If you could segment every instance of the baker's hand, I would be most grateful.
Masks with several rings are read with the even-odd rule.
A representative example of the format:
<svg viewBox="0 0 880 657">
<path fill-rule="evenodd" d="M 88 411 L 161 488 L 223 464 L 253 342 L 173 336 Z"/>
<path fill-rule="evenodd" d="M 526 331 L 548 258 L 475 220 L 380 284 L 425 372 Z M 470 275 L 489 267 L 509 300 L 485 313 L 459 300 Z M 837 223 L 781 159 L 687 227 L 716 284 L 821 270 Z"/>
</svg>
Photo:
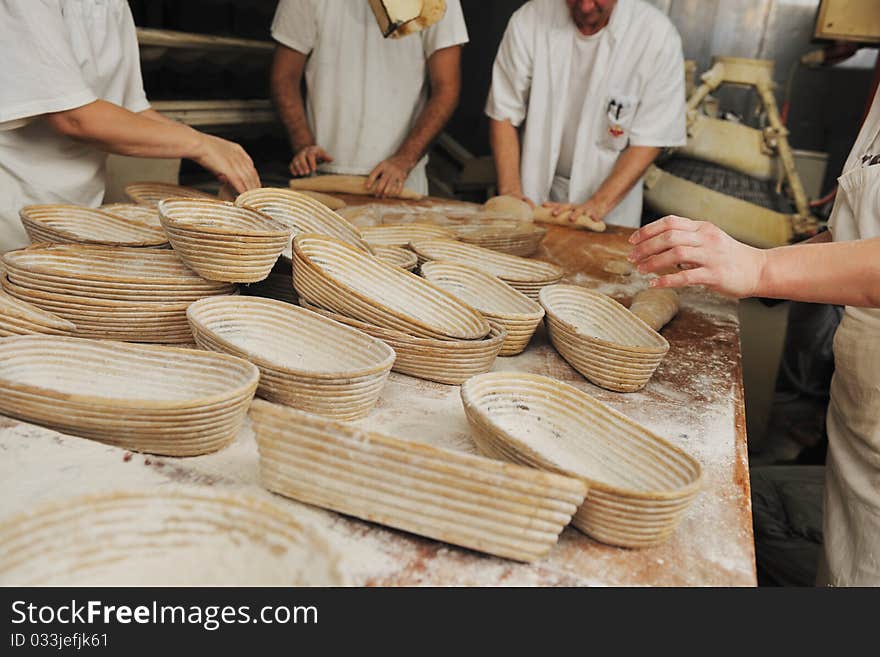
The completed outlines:
<svg viewBox="0 0 880 657">
<path fill-rule="evenodd" d="M 414 165 L 404 158 L 399 156 L 392 156 L 376 166 L 368 176 L 366 184 L 368 190 L 375 196 L 381 198 L 399 196 L 403 189 L 406 180 Z"/>
<path fill-rule="evenodd" d="M 673 269 L 681 270 L 655 278 L 650 283 L 651 287 L 666 288 L 700 285 L 731 297 L 742 298 L 757 295 L 766 259 L 766 252 L 738 242 L 713 224 L 670 215 L 639 229 L 628 239 L 633 246 L 629 258 L 641 273 L 655 273 Z"/>
<path fill-rule="evenodd" d="M 241 193 L 250 189 L 259 188 L 261 184 L 259 176 L 249 155 L 240 145 L 215 136 L 198 132 L 199 136 L 195 152 L 191 159 L 210 171 L 223 183 L 232 187 L 236 192 Z"/>
<path fill-rule="evenodd" d="M 604 219 L 605 213 L 591 199 L 581 205 L 566 203 L 545 202 L 541 206 L 552 210 L 551 215 L 558 216 L 569 212 L 567 219 L 571 224 L 576 224 L 578 219 L 582 216 L 590 217 L 594 222 L 600 222 Z"/>
<path fill-rule="evenodd" d="M 325 162 L 333 162 L 333 157 L 327 153 L 324 149 L 316 145 L 310 145 L 301 149 L 296 153 L 291 161 L 289 168 L 291 173 L 296 176 L 308 176 L 316 171 L 318 164 Z"/>
</svg>

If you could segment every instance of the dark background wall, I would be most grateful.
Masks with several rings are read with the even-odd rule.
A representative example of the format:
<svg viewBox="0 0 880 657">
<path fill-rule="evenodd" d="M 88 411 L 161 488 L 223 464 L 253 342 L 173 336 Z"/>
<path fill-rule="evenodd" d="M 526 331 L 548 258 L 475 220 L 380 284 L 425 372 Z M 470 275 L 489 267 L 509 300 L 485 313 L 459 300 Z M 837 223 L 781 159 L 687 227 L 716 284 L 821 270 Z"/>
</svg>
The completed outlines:
<svg viewBox="0 0 880 657">
<path fill-rule="evenodd" d="M 826 184 L 832 183 L 856 134 L 866 102 L 871 76 L 869 68 L 806 69 L 795 64 L 802 53 L 822 46 L 811 38 L 818 0 L 648 0 L 670 16 L 682 35 L 686 57 L 697 60 L 701 71 L 710 65 L 714 53 L 775 59 L 780 104 L 789 89 L 791 142 L 795 147 L 831 153 Z M 268 98 L 268 56 L 186 52 L 169 53 L 143 63 L 145 86 L 151 99 Z M 463 53 L 463 89 L 460 107 L 448 127 L 448 132 L 476 155 L 488 155 L 487 121 L 482 112 L 490 81 L 492 62 L 509 17 L 525 0 L 462 0 L 471 40 Z M 143 26 L 267 40 L 277 0 L 252 0 L 246 3 L 229 0 L 129 0 L 137 25 Z M 277 129 L 242 135 L 240 140 L 257 152 L 259 158 L 281 166 L 288 155 L 282 132 Z M 720 96 L 725 106 L 751 120 L 752 101 L 745 92 L 730 91 Z"/>
</svg>

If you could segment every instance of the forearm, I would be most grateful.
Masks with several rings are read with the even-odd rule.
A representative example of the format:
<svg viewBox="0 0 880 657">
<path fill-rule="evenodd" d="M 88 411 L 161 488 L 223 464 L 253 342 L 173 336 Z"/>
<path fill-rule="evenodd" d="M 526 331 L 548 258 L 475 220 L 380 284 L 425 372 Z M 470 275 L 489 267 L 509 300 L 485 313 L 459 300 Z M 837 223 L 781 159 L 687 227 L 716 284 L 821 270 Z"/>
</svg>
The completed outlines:
<svg viewBox="0 0 880 657">
<path fill-rule="evenodd" d="M 292 151 L 296 153 L 307 146 L 315 145 L 315 138 L 309 126 L 304 101 L 300 87 L 305 56 L 289 49 L 277 51 L 273 64 L 270 82 L 272 99 L 277 112 L 287 132 Z"/>
<path fill-rule="evenodd" d="M 805 243 L 773 249 L 764 252 L 764 260 L 758 285 L 757 296 L 788 299 L 807 302 L 880 308 L 880 238 L 830 243 Z"/>
<path fill-rule="evenodd" d="M 150 108 L 139 113 L 139 115 L 164 124 L 175 125 L 180 125 L 180 122 L 170 118 L 159 112 L 151 108 Z"/>
<path fill-rule="evenodd" d="M 660 153 L 661 149 L 655 147 L 637 146 L 630 146 L 620 155 L 611 172 L 592 196 L 590 200 L 601 216 L 596 218 L 601 219 L 614 209 L 641 178 L 647 169 Z"/>
<path fill-rule="evenodd" d="M 418 162 L 428 149 L 430 145 L 450 119 L 458 103 L 458 93 L 433 93 L 424 107 L 419 114 L 411 131 L 394 155 L 403 159 L 411 169 Z"/>
<path fill-rule="evenodd" d="M 78 140 L 90 143 L 104 151 L 128 156 L 154 158 L 198 158 L 200 143 L 199 133 L 185 125 L 174 122 L 158 121 L 148 116 L 131 112 L 117 105 L 101 100 L 75 109 L 45 115 L 46 119 L 57 132 Z"/>
<path fill-rule="evenodd" d="M 515 194 L 522 194 L 522 187 L 520 173 L 520 146 L 518 130 L 510 121 L 498 121 L 490 118 L 490 142 L 495 164 L 497 180 L 498 195 Z M 538 202 L 542 199 L 534 199 Z"/>
</svg>

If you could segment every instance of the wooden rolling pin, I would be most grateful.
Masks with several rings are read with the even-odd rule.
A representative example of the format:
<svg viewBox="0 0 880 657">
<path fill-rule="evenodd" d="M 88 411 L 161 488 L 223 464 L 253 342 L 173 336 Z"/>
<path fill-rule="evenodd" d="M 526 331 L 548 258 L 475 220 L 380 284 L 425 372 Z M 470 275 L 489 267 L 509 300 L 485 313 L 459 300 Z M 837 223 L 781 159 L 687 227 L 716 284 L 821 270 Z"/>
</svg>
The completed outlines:
<svg viewBox="0 0 880 657">
<path fill-rule="evenodd" d="M 676 291 L 671 289 L 647 289 L 637 294 L 630 305 L 629 310 L 654 329 L 658 331 L 676 315 L 679 309 L 679 297 Z"/>
<path fill-rule="evenodd" d="M 572 211 L 565 212 L 557 216 L 552 215 L 553 209 L 545 207 L 538 207 L 534 209 L 533 217 L 533 221 L 587 229 L 596 232 L 604 232 L 606 229 L 606 224 L 602 221 L 598 221 L 586 215 L 582 215 L 574 222 L 570 222 L 568 218 Z"/>
<path fill-rule="evenodd" d="M 366 186 L 367 176 L 347 175 L 319 175 L 315 176 L 290 179 L 289 188 L 299 191 L 311 191 L 327 193 L 342 193 L 362 195 L 372 195 Z M 404 188 L 394 197 L 409 200 L 419 200 L 423 196 L 412 190 Z"/>
</svg>

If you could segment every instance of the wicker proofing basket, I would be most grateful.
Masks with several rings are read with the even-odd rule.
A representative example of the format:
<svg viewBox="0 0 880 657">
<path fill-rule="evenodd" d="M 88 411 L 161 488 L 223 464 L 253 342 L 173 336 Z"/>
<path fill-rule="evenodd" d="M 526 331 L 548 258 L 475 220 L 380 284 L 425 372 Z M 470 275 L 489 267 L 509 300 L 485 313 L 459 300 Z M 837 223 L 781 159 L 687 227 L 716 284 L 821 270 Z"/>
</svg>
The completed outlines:
<svg viewBox="0 0 880 657">
<path fill-rule="evenodd" d="M 302 410 L 342 420 L 359 419 L 369 414 L 381 394 L 395 358 L 393 349 L 375 338 L 310 311 L 280 301 L 242 297 L 216 297 L 198 301 L 190 306 L 187 313 L 196 343 L 204 349 L 222 352 L 248 360 L 260 368 L 261 375 L 257 395 Z"/>
<path fill-rule="evenodd" d="M 402 332 L 386 329 L 340 315 L 302 301 L 303 305 L 313 311 L 359 330 L 381 340 L 394 349 L 397 357 L 392 368 L 395 372 L 447 385 L 459 385 L 472 376 L 489 371 L 501 349 L 506 337 L 506 330 L 498 324 L 492 324 L 490 333 L 481 340 L 442 340 L 416 337 Z"/>
<path fill-rule="evenodd" d="M 430 224 L 412 223 L 408 224 L 385 225 L 363 228 L 362 232 L 366 240 L 372 245 L 406 247 L 414 240 L 435 238 L 450 239 L 455 239 L 452 231 L 447 228 Z"/>
<path fill-rule="evenodd" d="M 578 480 L 468 454 L 368 432 L 358 428 L 257 400 L 250 409 L 259 448 L 262 483 L 270 490 L 298 500 L 385 525 L 490 554 L 530 562 L 548 554 L 583 498 L 586 487 Z"/>
<path fill-rule="evenodd" d="M 54 314 L 47 312 L 32 304 L 19 300 L 0 291 L 0 337 L 7 337 L 13 335 L 43 334 L 56 335 L 67 335 L 75 332 L 76 328 L 73 323 Z"/>
<path fill-rule="evenodd" d="M 461 386 L 462 401 L 478 447 L 483 453 L 497 458 L 580 478 L 589 486 L 588 495 L 572 521 L 575 526 L 596 540 L 618 546 L 634 548 L 653 546 L 665 540 L 673 533 L 686 509 L 699 491 L 702 477 L 699 463 L 686 453 L 578 389 L 546 377 L 522 373 L 498 372 L 476 376 Z"/>
<path fill-rule="evenodd" d="M 167 245 L 168 239 L 161 229 L 138 220 L 116 215 L 101 209 L 64 204 L 25 205 L 20 212 L 20 219 L 32 243 L 71 243 L 137 247 L 154 247 Z"/>
<path fill-rule="evenodd" d="M 374 255 L 384 261 L 409 271 L 414 271 L 418 264 L 417 257 L 413 252 L 403 248 L 387 246 L 377 246 L 373 246 Z"/>
<path fill-rule="evenodd" d="M 633 392 L 644 387 L 668 351 L 669 343 L 659 334 L 620 304 L 605 295 L 575 285 L 556 285 L 542 289 L 539 300 L 546 311 L 546 321 L 551 342 L 563 358 L 585 377 L 598 386 L 618 392 Z"/>
<path fill-rule="evenodd" d="M 418 255 L 420 264 L 430 260 L 466 265 L 497 277 L 537 302 L 538 293 L 542 287 L 556 283 L 562 278 L 564 271 L 556 265 L 549 263 L 501 253 L 488 249 L 455 241 L 438 239 L 414 240 L 409 247 Z"/>
<path fill-rule="evenodd" d="M 125 194 L 135 203 L 150 206 L 157 206 L 160 201 L 169 198 L 188 198 L 217 200 L 217 197 L 211 195 L 193 188 L 173 184 L 157 182 L 139 182 L 126 185 L 124 189 Z"/>
<path fill-rule="evenodd" d="M 244 283 L 256 282 L 265 279 L 289 242 L 291 235 L 289 227 L 256 210 L 235 206 L 227 201 L 168 198 L 159 203 L 160 220 L 174 250 L 186 264 L 207 280 Z"/>
<path fill-rule="evenodd" d="M 421 274 L 428 280 L 446 290 L 482 313 L 487 319 L 504 327 L 508 333 L 499 355 L 504 356 L 516 355 L 524 351 L 544 316 L 544 310 L 540 305 L 508 285 L 498 278 L 467 266 L 440 262 L 428 262 L 421 266 Z"/>
<path fill-rule="evenodd" d="M 479 339 L 489 334 L 490 326 L 480 313 L 459 301 L 451 295 L 414 274 L 396 267 L 334 239 L 315 235 L 301 234 L 294 239 L 294 286 L 301 299 L 347 316 L 379 326 L 420 336 L 441 339 Z"/>
<path fill-rule="evenodd" d="M 248 191 L 238 196 L 235 202 L 237 206 L 253 208 L 269 215 L 278 221 L 291 228 L 294 236 L 303 233 L 323 235 L 335 238 L 368 253 L 372 252 L 371 248 L 364 240 L 358 229 L 341 216 L 314 199 L 302 193 L 287 189 L 275 188 L 263 188 Z"/>
<path fill-rule="evenodd" d="M 339 565 L 342 559 L 323 532 L 310 525 L 309 511 L 297 505 L 279 502 L 268 494 L 253 490 L 218 492 L 192 486 L 177 486 L 135 490 L 119 490 L 82 496 L 43 505 L 0 521 L 0 586 L 329 586 L 346 584 Z"/>
<path fill-rule="evenodd" d="M 213 452 L 229 444 L 237 434 L 257 386 L 260 372 L 255 366 L 239 358 L 196 350 L 50 336 L 18 336 L 0 339 L 0 412 L 61 431 L 135 451 L 174 456 L 189 456 Z"/>
</svg>

